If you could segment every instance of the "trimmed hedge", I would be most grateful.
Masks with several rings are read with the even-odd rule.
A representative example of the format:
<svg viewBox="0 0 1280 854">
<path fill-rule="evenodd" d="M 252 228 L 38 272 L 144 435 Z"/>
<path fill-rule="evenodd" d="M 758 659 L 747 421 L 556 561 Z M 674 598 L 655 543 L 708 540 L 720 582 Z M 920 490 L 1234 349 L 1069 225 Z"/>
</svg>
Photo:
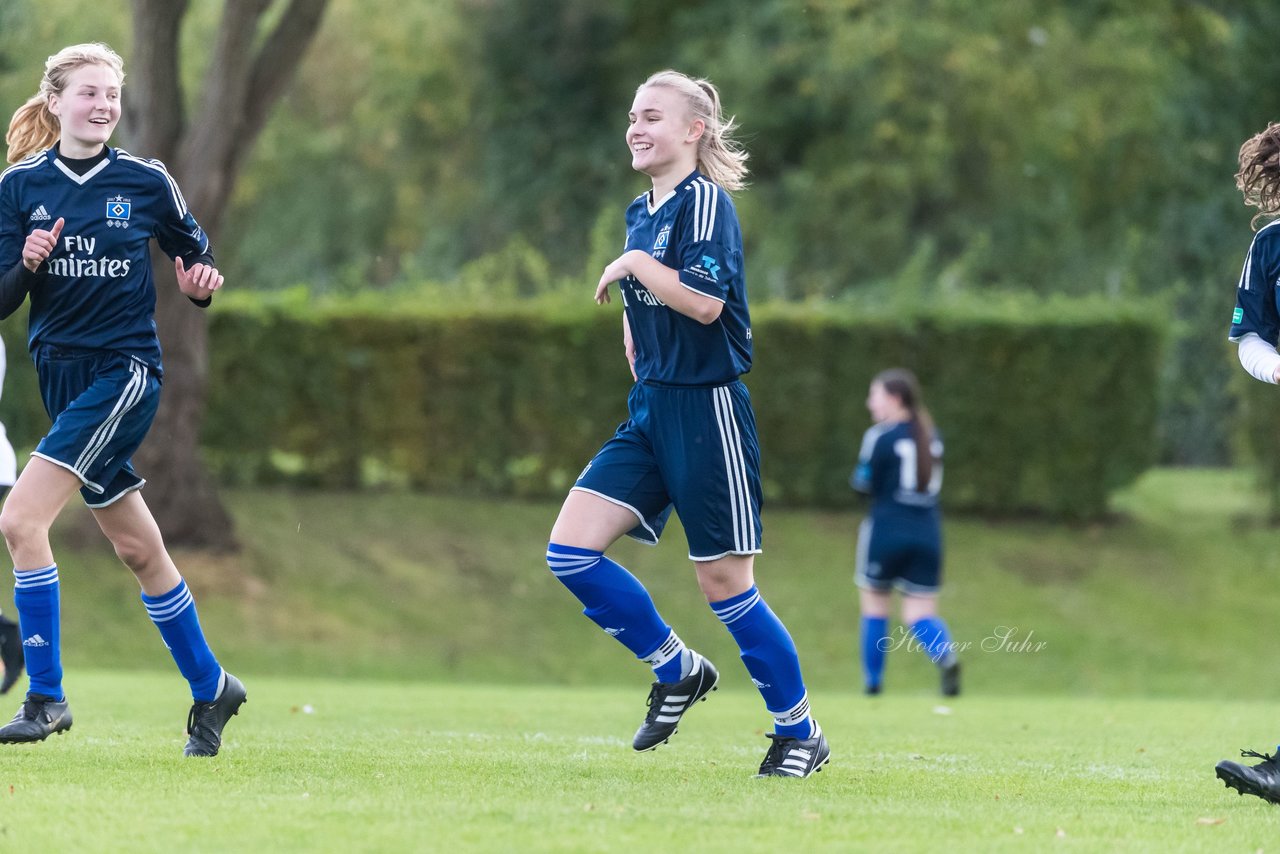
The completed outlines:
<svg viewBox="0 0 1280 854">
<path fill-rule="evenodd" d="M 1258 485 L 1267 497 L 1269 522 L 1280 522 L 1280 425 L 1280 390 L 1274 385 L 1256 380 L 1237 365 L 1231 381 L 1236 398 L 1240 405 L 1240 415 L 1237 421 L 1237 443 L 1243 457 L 1248 461 L 1258 480 Z M 1238 359 L 1235 344 L 1230 344 L 1229 356 L 1234 362 Z"/>
<path fill-rule="evenodd" d="M 288 483 L 338 489 L 384 486 L 535 497 L 560 496 L 626 413 L 625 400 L 630 379 L 622 349 L 619 309 L 528 307 L 453 311 L 241 299 L 223 300 L 211 317 L 210 399 L 203 441 L 209 463 L 224 484 Z M 1092 518 L 1106 512 L 1107 496 L 1154 463 L 1160 333 L 1154 322 L 1134 314 L 1117 317 L 1111 305 L 986 305 L 871 316 L 848 309 L 766 305 L 752 313 L 756 368 L 747 377 L 760 429 L 766 498 L 780 504 L 835 507 L 853 502 L 847 483 L 868 418 L 864 403 L 869 379 L 885 366 L 902 365 L 916 370 L 947 444 L 945 499 L 947 507 L 999 514 L 1038 513 L 1070 518 Z M 16 441 L 30 447 L 46 427 L 24 351 L 5 324 L 12 359 L 5 411 Z"/>
<path fill-rule="evenodd" d="M 924 395 L 946 443 L 945 506 L 991 514 L 1041 513 L 1064 518 L 1090 518 L 1106 513 L 1108 493 L 1127 484 L 1155 462 L 1160 330 L 1140 317 L 1116 318 L 1093 311 L 1049 307 L 1031 318 L 1028 313 L 996 308 L 876 319 L 809 317 L 794 311 L 764 313 L 753 321 L 759 367 L 748 379 L 757 403 L 769 494 L 786 502 L 831 506 L 850 503 L 847 478 L 869 419 L 864 402 L 870 379 L 884 367 L 909 366 L 921 379 Z"/>
</svg>

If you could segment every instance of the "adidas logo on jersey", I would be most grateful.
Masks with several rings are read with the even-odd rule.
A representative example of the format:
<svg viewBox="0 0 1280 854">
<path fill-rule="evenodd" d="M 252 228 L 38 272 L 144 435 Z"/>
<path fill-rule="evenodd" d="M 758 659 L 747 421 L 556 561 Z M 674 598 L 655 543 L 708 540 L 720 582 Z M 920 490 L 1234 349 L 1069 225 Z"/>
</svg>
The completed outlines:
<svg viewBox="0 0 1280 854">
<path fill-rule="evenodd" d="M 28 647 L 46 647 L 50 645 L 49 642 L 44 639 L 38 634 L 34 634 L 23 641 L 23 646 Z"/>
<path fill-rule="evenodd" d="M 52 218 L 41 203 L 32 213 L 28 221 L 30 222 L 50 221 Z"/>
</svg>

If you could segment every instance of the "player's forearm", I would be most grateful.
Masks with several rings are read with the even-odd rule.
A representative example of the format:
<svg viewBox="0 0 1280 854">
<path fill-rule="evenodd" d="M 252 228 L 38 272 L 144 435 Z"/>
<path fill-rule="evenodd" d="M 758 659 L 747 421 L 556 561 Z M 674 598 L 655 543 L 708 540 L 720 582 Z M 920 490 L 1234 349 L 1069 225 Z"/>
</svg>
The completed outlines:
<svg viewBox="0 0 1280 854">
<path fill-rule="evenodd" d="M 1280 382 L 1280 356 L 1275 347 L 1255 333 L 1248 333 L 1240 341 L 1238 347 L 1238 356 L 1242 365 L 1249 374 L 1264 382 L 1275 384 Z"/>
<path fill-rule="evenodd" d="M 38 276 L 27 268 L 23 263 L 19 262 L 0 276 L 0 319 L 6 318 L 15 312 L 22 304 Z"/>
<path fill-rule="evenodd" d="M 627 271 L 642 283 L 647 289 L 670 308 L 703 324 L 712 323 L 718 318 L 723 308 L 723 302 L 686 287 L 680 280 L 678 271 L 667 266 L 641 250 L 632 250 L 625 255 Z"/>
</svg>

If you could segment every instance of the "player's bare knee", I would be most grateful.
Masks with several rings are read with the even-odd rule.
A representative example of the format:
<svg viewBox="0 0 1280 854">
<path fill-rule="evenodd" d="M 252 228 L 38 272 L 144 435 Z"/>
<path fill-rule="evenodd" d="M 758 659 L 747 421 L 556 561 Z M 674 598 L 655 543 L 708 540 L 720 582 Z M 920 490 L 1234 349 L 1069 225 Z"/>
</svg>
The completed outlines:
<svg viewBox="0 0 1280 854">
<path fill-rule="evenodd" d="M 9 502 L 0 511 L 0 530 L 10 551 L 21 548 L 27 544 L 48 536 L 48 527 L 23 511 L 21 507 Z"/>
<path fill-rule="evenodd" d="M 140 575 L 145 574 L 152 566 L 155 556 L 155 552 L 144 539 L 128 535 L 118 535 L 111 540 L 118 559 L 133 572 Z"/>
<path fill-rule="evenodd" d="M 902 598 L 902 611 L 903 621 L 908 624 L 913 624 L 923 619 L 937 615 L 936 596 L 907 595 Z"/>
</svg>

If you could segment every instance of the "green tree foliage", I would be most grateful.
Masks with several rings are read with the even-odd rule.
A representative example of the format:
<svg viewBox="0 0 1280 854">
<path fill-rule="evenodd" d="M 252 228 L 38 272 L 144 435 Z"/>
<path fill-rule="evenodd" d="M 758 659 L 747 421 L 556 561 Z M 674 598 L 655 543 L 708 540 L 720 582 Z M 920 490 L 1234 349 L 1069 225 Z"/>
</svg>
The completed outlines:
<svg viewBox="0 0 1280 854">
<path fill-rule="evenodd" d="M 267 285 L 353 273 L 364 284 L 424 272 L 438 278 L 521 234 L 563 272 L 578 270 L 589 251 L 587 236 L 601 211 L 617 212 L 644 183 L 629 172 L 621 138 L 632 90 L 649 72 L 671 64 L 718 81 L 728 109 L 740 117 L 752 155 L 753 187 L 740 198 L 756 284 L 779 297 L 828 296 L 894 278 L 912 258 L 924 257 L 921 274 L 962 287 L 1012 286 L 1046 292 L 1127 294 L 1164 288 L 1234 254 L 1241 220 L 1228 221 L 1234 153 L 1243 136 L 1276 106 L 1248 82 L 1263 67 L 1252 45 L 1280 31 L 1261 3 L 1234 5 L 1229 13 L 1179 0 L 1147 0 L 1121 11 L 1105 3 L 977 3 L 972 0 L 773 0 L 757 3 L 597 3 L 580 0 L 446 2 L 411 7 L 376 0 L 366 5 L 336 4 L 317 57 L 240 197 L 240 259 L 276 258 L 256 275 Z M 312 223 L 304 240 L 279 241 L 280 220 Z"/>
<path fill-rule="evenodd" d="M 738 196 L 753 294 L 792 300 L 904 294 L 923 301 L 951 291 L 1164 297 L 1173 342 L 1163 379 L 1163 457 L 1172 461 L 1221 461 L 1228 454 L 1231 364 L 1220 349 L 1235 278 L 1249 239 L 1248 218 L 1231 181 L 1240 141 L 1280 115 L 1280 89 L 1266 85 L 1280 24 L 1273 2 L 972 0 L 649 0 L 432 0 L 334 0 L 323 33 L 238 188 L 225 231 L 223 259 L 235 282 L 266 289 L 302 283 L 319 290 L 354 291 L 430 280 L 455 282 L 459 294 L 473 294 L 491 278 L 495 294 L 518 295 L 578 280 L 586 298 L 601 260 L 621 245 L 623 207 L 646 183 L 630 170 L 622 139 L 634 86 L 652 71 L 672 66 L 716 81 L 751 153 L 752 186 Z M 22 39 L 0 36 L 0 92 L 13 106 L 35 83 L 29 72 L 15 88 L 15 73 L 88 24 L 116 33 L 122 1 L 46 0 L 38 17 L 30 0 L 11 0 L 2 14 L 24 16 Z M 513 258 L 512 282 L 497 283 Z"/>
<path fill-rule="evenodd" d="M 106 42 L 116 48 L 124 48 L 129 30 L 128 0 L 107 0 L 91 3 L 80 0 L 55 0 L 38 3 L 33 0 L 4 0 L 0 5 L 0 115 L 7 130 L 9 116 L 37 90 L 46 58 L 67 44 L 90 41 Z"/>
</svg>

